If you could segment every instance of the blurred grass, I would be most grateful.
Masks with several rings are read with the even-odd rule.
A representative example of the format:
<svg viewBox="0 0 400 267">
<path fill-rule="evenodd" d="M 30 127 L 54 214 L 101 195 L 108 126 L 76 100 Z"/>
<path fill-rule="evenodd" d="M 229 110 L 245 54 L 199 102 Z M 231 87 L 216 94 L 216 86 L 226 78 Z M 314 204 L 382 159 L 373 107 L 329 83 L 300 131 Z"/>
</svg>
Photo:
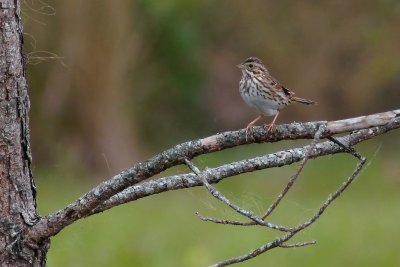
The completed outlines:
<svg viewBox="0 0 400 267">
<path fill-rule="evenodd" d="M 139 200 L 78 222 L 67 228 L 52 239 L 52 245 L 48 255 L 48 266 L 68 267 L 97 266 L 206 266 L 217 261 L 240 255 L 279 235 L 279 233 L 269 230 L 217 225 L 200 221 L 194 214 L 197 210 L 206 216 L 240 219 L 227 208 L 214 200 L 202 187 L 165 193 Z M 299 235 L 295 241 L 317 240 L 317 245 L 302 248 L 273 250 L 240 266 L 400 266 L 400 256 L 398 252 L 400 231 L 398 224 L 400 217 L 399 177 L 396 168 L 388 169 L 390 158 L 383 149 L 377 151 L 383 138 L 357 147 L 370 161 L 368 166 L 350 188 L 333 204 L 316 224 Z M 274 222 L 289 225 L 297 223 L 312 215 L 325 198 L 338 187 L 351 172 L 356 162 L 350 155 L 339 154 L 310 161 L 293 190 L 271 218 Z M 71 157 L 60 165 L 52 166 L 45 170 L 36 170 L 38 181 L 38 205 L 42 215 L 63 207 L 94 186 L 93 179 L 88 179 L 84 169 Z M 227 179 L 216 186 L 238 204 L 261 213 L 273 199 L 296 168 L 296 165 L 261 171 Z M 214 166 L 223 162 L 262 154 L 295 145 L 295 141 L 277 144 L 269 144 L 241 147 L 198 158 L 195 162 L 200 166 Z M 187 172 L 179 167 L 165 173 Z"/>
</svg>

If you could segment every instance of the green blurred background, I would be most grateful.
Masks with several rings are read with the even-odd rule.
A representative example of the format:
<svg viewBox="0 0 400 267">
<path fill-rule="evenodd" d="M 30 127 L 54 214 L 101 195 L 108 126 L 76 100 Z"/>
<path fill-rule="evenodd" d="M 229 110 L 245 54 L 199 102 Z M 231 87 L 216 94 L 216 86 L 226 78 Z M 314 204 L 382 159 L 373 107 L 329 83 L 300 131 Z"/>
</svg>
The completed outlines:
<svg viewBox="0 0 400 267">
<path fill-rule="evenodd" d="M 34 162 L 34 174 L 37 180 L 39 209 L 43 215 L 65 206 L 102 180 L 177 143 L 210 135 L 218 132 L 242 128 L 257 115 L 243 103 L 238 92 L 239 70 L 234 66 L 249 56 L 260 56 L 275 77 L 302 97 L 319 101 L 316 107 L 292 106 L 283 111 L 279 122 L 311 120 L 332 120 L 399 108 L 400 90 L 400 2 L 393 0 L 365 1 L 251 1 L 205 0 L 201 1 L 167 0 L 161 1 L 93 0 L 45 1 L 25 0 L 23 4 L 25 47 L 29 63 L 28 69 L 31 103 L 31 132 Z M 197 210 L 211 216 L 237 218 L 230 210 L 216 202 L 202 187 L 166 193 L 137 201 L 76 223 L 53 238 L 48 260 L 49 266 L 201 266 L 245 253 L 280 234 L 262 229 L 215 225 L 199 221 L 194 214 Z M 400 218 L 399 132 L 394 132 L 357 146 L 371 162 L 355 184 L 340 198 L 314 226 L 299 236 L 298 241 L 317 240 L 317 245 L 304 248 L 274 250 L 241 266 L 400 266 L 400 229 L 397 224 Z M 300 222 L 313 214 L 320 204 L 351 172 L 356 162 L 348 155 L 336 155 L 314 160 L 308 164 L 299 182 L 273 217 L 274 222 L 290 225 Z M 262 213 L 296 169 L 296 165 L 234 177 L 221 183 L 217 187 L 238 204 Z M 198 158 L 195 163 L 205 167 L 301 145 L 305 142 L 285 142 L 277 144 L 253 145 L 229 150 Z M 187 172 L 186 168 L 175 168 L 162 175 Z"/>
</svg>

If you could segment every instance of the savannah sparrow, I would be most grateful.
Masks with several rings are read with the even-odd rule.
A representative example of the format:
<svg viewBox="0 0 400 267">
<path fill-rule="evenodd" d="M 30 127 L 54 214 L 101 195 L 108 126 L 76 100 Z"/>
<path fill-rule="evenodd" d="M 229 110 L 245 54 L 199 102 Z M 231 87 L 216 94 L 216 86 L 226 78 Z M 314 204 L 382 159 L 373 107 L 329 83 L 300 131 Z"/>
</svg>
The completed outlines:
<svg viewBox="0 0 400 267">
<path fill-rule="evenodd" d="M 241 96 L 246 103 L 248 105 L 256 110 L 260 115 L 246 126 L 246 140 L 247 138 L 248 132 L 255 123 L 264 116 L 271 116 L 275 115 L 270 125 L 269 123 L 268 131 L 273 131 L 276 127 L 275 123 L 281 109 L 282 109 L 292 102 L 296 102 L 309 105 L 312 104 L 317 104 L 313 101 L 296 97 L 294 93 L 282 85 L 274 78 L 270 74 L 260 59 L 253 57 L 249 57 L 242 63 L 236 66 L 242 71 L 242 76 L 239 85 L 239 89 Z"/>
</svg>

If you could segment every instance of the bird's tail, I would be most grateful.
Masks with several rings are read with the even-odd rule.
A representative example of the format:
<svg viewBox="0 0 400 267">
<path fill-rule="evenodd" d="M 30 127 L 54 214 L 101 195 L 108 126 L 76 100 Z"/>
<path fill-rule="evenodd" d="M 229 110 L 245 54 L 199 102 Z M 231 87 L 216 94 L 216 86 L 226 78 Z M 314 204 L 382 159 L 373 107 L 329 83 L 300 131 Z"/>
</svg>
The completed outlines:
<svg viewBox="0 0 400 267">
<path fill-rule="evenodd" d="M 304 104 L 309 105 L 313 105 L 317 104 L 317 102 L 301 98 L 297 97 L 293 97 L 293 101 Z"/>
</svg>

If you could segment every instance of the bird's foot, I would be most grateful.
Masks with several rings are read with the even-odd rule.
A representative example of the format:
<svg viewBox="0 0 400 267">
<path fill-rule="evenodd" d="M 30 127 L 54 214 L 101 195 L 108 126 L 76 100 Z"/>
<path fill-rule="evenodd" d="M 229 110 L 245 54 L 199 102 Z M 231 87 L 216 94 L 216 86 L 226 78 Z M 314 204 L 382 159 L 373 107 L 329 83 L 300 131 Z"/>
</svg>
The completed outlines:
<svg viewBox="0 0 400 267">
<path fill-rule="evenodd" d="M 274 123 L 270 123 L 272 124 L 267 124 L 263 127 L 266 128 L 267 132 L 267 133 L 271 133 L 275 132 L 276 128 L 276 124 Z"/>
<path fill-rule="evenodd" d="M 245 137 L 246 143 L 248 141 L 248 137 L 249 133 L 253 132 L 252 131 L 252 126 L 247 126 L 245 130 Z"/>
</svg>

